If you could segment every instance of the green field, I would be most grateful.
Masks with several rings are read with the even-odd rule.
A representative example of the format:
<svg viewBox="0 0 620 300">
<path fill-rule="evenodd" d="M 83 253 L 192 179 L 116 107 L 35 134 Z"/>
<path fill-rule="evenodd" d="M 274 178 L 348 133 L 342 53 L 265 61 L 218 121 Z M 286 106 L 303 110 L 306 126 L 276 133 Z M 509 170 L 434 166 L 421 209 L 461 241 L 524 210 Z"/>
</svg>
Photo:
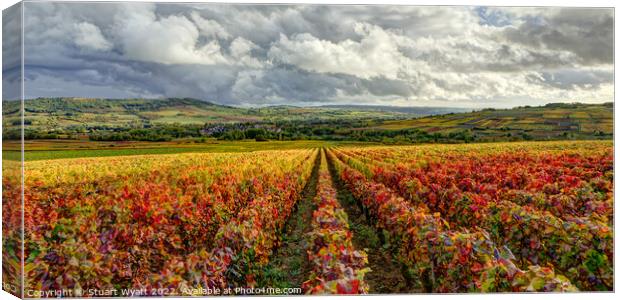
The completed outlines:
<svg viewBox="0 0 620 300">
<path fill-rule="evenodd" d="M 27 141 L 25 145 L 25 161 L 88 157 L 101 157 L 135 155 L 189 153 L 212 152 L 248 152 L 266 150 L 279 150 L 313 148 L 343 146 L 348 145 L 353 146 L 378 145 L 371 143 L 324 141 L 305 141 L 268 141 L 264 142 L 248 141 L 236 141 L 232 142 L 222 141 L 209 141 L 205 143 L 194 143 L 190 141 L 162 142 L 163 143 L 149 142 L 99 143 L 87 141 L 69 141 L 65 143 L 54 141 Z M 19 143 L 11 142 L 4 144 L 3 159 L 20 161 L 21 157 L 19 149 Z"/>
</svg>

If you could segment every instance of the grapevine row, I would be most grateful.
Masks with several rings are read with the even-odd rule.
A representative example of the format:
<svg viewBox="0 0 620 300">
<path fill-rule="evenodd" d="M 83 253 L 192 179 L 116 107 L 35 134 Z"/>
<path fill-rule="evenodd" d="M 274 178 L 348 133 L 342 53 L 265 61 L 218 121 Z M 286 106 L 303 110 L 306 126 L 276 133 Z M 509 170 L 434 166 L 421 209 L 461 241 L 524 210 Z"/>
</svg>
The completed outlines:
<svg viewBox="0 0 620 300">
<path fill-rule="evenodd" d="M 333 186 L 331 176 L 328 169 L 325 154 L 322 150 L 318 177 L 317 192 L 314 201 L 317 208 L 313 213 L 312 230 L 308 235 L 309 243 L 308 257 L 313 266 L 309 279 L 303 285 L 304 290 L 311 294 L 364 294 L 368 292 L 368 286 L 364 280 L 364 274 L 370 270 L 366 266 L 368 262 L 366 252 L 355 250 L 352 241 L 352 234 L 350 230 L 346 213 L 340 206 L 336 198 L 336 191 Z"/>
<path fill-rule="evenodd" d="M 311 174 L 317 155 L 317 151 L 313 151 L 311 156 L 306 158 L 293 170 L 276 179 L 272 189 L 269 193 L 251 200 L 240 213 L 219 229 L 216 235 L 215 247 L 209 253 L 204 249 L 193 253 L 184 258 L 176 257 L 166 262 L 163 271 L 159 274 L 154 274 L 150 283 L 146 288 L 152 290 L 161 290 L 161 287 L 173 287 L 176 292 L 182 295 L 205 295 L 204 291 L 215 288 L 224 289 L 232 287 L 252 287 L 256 285 L 255 279 L 258 273 L 268 262 L 273 249 L 278 246 L 281 232 Z"/>
<path fill-rule="evenodd" d="M 212 156 L 232 159 L 225 162 L 205 155 L 193 156 L 191 160 L 203 157 L 208 163 L 199 163 L 174 172 L 154 170 L 146 174 L 137 173 L 127 177 L 125 181 L 99 182 L 84 185 L 50 186 L 26 190 L 26 235 L 29 242 L 26 246 L 26 270 L 29 280 L 26 287 L 37 290 L 60 289 L 103 289 L 118 285 L 125 287 L 143 287 L 153 281 L 152 276 L 164 269 L 166 263 L 197 253 L 208 253 L 221 239 L 217 235 L 225 225 L 249 204 L 272 197 L 288 197 L 287 190 L 281 183 L 287 180 L 292 181 L 314 155 L 309 151 L 290 151 L 265 155 L 270 159 L 257 161 L 254 154 Z M 213 252 L 213 257 L 229 251 L 223 248 Z M 222 164 L 230 167 L 222 169 Z"/>
<path fill-rule="evenodd" d="M 329 151 L 328 155 L 343 181 L 355 197 L 360 200 L 373 217 L 377 227 L 389 233 L 392 241 L 398 245 L 398 255 L 402 263 L 421 279 L 424 285 L 432 292 L 499 291 L 570 291 L 576 289 L 565 277 L 555 274 L 553 269 L 549 267 L 529 266 L 524 270 L 517 268 L 509 251 L 497 248 L 484 231 L 461 232 L 448 229 L 444 221 L 436 214 L 432 214 L 423 208 L 411 207 L 407 201 L 395 195 L 381 184 L 371 182 L 360 172 L 348 166 Z"/>
<path fill-rule="evenodd" d="M 397 191 L 415 205 L 428 206 L 431 211 L 439 212 L 449 223 L 462 227 L 478 227 L 489 231 L 493 240 L 499 244 L 508 246 L 519 259 L 522 266 L 529 263 L 553 265 L 571 279 L 581 290 L 608 290 L 613 284 L 613 265 L 611 261 L 613 254 L 613 234 L 606 224 L 583 218 L 565 216 L 563 220 L 550 213 L 502 199 L 494 201 L 484 197 L 480 191 L 468 189 L 472 192 L 464 192 L 456 185 L 447 185 L 432 183 L 422 184 L 420 180 L 428 180 L 411 174 L 421 171 L 400 168 L 375 168 L 371 173 L 374 179 Z M 340 153 L 342 159 L 353 160 Z M 429 170 L 423 170 L 424 175 L 432 172 Z"/>
<path fill-rule="evenodd" d="M 433 183 L 445 187 L 456 186 L 461 192 L 470 192 L 497 199 L 502 198 L 510 199 L 522 205 L 530 205 L 542 210 L 548 211 L 557 217 L 573 216 L 593 218 L 612 225 L 613 211 L 612 174 L 613 158 L 611 151 L 598 151 L 584 155 L 579 152 L 546 153 L 541 150 L 534 155 L 528 151 L 492 153 L 487 148 L 481 153 L 477 151 L 473 153 L 450 152 L 431 155 L 421 151 L 412 158 L 399 159 L 398 153 L 416 152 L 415 148 L 408 151 L 398 151 L 384 149 L 390 156 L 386 158 L 379 150 L 350 150 L 342 149 L 342 153 L 372 165 L 380 172 L 383 167 L 400 172 L 406 172 L 408 177 L 415 177 L 426 185 Z"/>
</svg>

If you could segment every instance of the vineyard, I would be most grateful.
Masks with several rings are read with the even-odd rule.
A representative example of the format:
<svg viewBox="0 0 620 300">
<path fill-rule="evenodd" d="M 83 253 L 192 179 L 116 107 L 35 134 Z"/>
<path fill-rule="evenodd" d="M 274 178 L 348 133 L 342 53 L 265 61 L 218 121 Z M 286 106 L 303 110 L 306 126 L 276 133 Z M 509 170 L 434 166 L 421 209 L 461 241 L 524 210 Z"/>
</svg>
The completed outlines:
<svg viewBox="0 0 620 300">
<path fill-rule="evenodd" d="M 5 245 L 3 275 L 14 283 L 24 259 L 24 291 L 39 291 L 31 296 L 46 297 L 41 291 L 68 290 L 79 296 L 111 296 L 87 292 L 132 289 L 143 291 L 143 295 L 203 295 L 232 288 L 259 288 L 273 276 L 272 268 L 289 239 L 293 222 L 308 224 L 299 233 L 298 260 L 305 262 L 300 286 L 281 286 L 309 294 L 344 294 L 377 293 L 377 281 L 398 280 L 411 292 L 556 292 L 613 290 L 613 206 L 613 146 L 612 142 L 542 142 L 448 145 L 342 147 L 227 153 L 193 153 L 45 160 L 24 163 L 24 249 L 21 257 L 19 195 L 21 190 L 19 174 L 3 170 L 3 241 Z M 385 252 L 398 268 L 386 271 L 386 264 L 373 260 L 376 252 Z M 359 242 L 359 235 L 378 237 L 378 244 L 372 250 Z M 362 231 L 346 212 L 359 209 L 366 231 Z M 307 216 L 299 212 L 304 204 L 312 210 Z M 353 203 L 340 201 L 348 195 Z"/>
</svg>

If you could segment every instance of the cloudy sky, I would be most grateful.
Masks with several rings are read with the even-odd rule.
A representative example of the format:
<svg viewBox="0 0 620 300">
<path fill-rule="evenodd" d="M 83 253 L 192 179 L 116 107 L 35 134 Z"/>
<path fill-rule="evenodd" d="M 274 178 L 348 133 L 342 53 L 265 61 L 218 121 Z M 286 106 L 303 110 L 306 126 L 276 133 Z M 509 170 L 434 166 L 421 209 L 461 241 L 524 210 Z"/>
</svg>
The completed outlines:
<svg viewBox="0 0 620 300">
<path fill-rule="evenodd" d="M 105 97 L 113 98 L 134 97 L 192 97 L 223 104 L 247 106 L 271 105 L 370 104 L 411 106 L 500 107 L 544 104 L 550 102 L 613 102 L 613 9 L 393 6 L 246 5 L 115 3 L 25 3 L 25 98 L 56 96 Z M 10 68 L 5 64 L 4 75 L 11 80 Z M 16 97 L 7 88 L 4 97 Z"/>
</svg>

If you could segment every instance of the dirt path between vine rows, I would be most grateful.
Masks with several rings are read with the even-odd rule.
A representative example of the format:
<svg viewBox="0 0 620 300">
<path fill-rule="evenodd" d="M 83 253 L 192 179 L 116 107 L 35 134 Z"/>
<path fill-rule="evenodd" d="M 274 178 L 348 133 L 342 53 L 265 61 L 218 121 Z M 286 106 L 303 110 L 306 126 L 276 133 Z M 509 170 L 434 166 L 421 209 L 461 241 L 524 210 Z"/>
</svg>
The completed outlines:
<svg viewBox="0 0 620 300">
<path fill-rule="evenodd" d="M 407 285 L 407 282 L 402 272 L 402 266 L 393 256 L 388 246 L 382 244 L 377 229 L 367 219 L 353 196 L 344 185 L 338 176 L 332 162 L 330 160 L 328 164 L 334 186 L 337 190 L 337 198 L 343 208 L 348 215 L 349 225 L 353 235 L 353 242 L 356 249 L 363 250 L 368 254 L 368 265 L 372 271 L 366 274 L 365 279 L 370 288 L 369 293 L 372 294 L 416 293 L 423 292 Z"/>
<path fill-rule="evenodd" d="M 311 176 L 302 193 L 302 196 L 293 212 L 287 221 L 282 239 L 281 245 L 275 249 L 273 255 L 268 264 L 264 269 L 261 277 L 257 281 L 259 287 L 290 288 L 297 288 L 301 287 L 303 282 L 307 280 L 311 267 L 306 250 L 306 235 L 311 229 L 312 214 L 316 207 L 313 200 L 316 194 L 316 192 L 321 155 L 319 154 L 315 161 Z"/>
</svg>

